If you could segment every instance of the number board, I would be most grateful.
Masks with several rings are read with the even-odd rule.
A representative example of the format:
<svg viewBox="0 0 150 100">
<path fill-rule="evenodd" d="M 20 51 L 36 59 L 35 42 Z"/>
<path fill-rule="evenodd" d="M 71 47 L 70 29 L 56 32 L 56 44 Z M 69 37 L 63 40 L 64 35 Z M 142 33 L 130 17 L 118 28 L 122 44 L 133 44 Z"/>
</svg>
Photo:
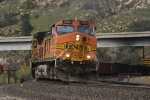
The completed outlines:
<svg viewBox="0 0 150 100">
<path fill-rule="evenodd" d="M 73 22 L 70 20 L 63 20 L 63 24 L 71 24 Z"/>
<path fill-rule="evenodd" d="M 83 25 L 88 25 L 88 22 L 86 21 L 80 21 L 80 24 Z"/>
</svg>

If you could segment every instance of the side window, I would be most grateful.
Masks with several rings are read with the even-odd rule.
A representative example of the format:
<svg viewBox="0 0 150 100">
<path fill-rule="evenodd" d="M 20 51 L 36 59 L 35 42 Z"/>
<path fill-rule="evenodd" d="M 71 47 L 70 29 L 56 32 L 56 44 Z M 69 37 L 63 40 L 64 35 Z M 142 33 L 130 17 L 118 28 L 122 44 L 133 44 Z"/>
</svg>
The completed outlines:
<svg viewBox="0 0 150 100">
<path fill-rule="evenodd" d="M 53 35 L 54 33 L 54 27 L 50 27 L 50 35 Z"/>
<path fill-rule="evenodd" d="M 52 31 L 51 32 L 53 36 L 54 33 L 54 27 L 52 27 Z"/>
<path fill-rule="evenodd" d="M 32 43 L 32 47 L 35 48 L 37 48 L 37 41 L 33 41 Z"/>
<path fill-rule="evenodd" d="M 55 24 L 53 24 L 50 28 L 50 35 L 53 35 L 54 33 L 54 28 Z"/>
</svg>

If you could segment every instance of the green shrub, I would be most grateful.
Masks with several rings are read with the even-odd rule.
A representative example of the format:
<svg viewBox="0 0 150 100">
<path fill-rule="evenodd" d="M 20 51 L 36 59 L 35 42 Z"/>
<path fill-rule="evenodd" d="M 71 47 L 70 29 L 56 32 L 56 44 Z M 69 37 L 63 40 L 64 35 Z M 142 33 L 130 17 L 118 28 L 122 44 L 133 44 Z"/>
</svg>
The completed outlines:
<svg viewBox="0 0 150 100">
<path fill-rule="evenodd" d="M 4 1 L 6 0 L 0 0 L 0 3 Z"/>
<path fill-rule="evenodd" d="M 3 17 L 4 15 L 3 19 L 0 20 L 0 27 L 5 27 L 11 25 L 17 24 L 19 21 L 16 17 L 15 14 L 14 16 L 12 12 L 9 13 L 4 13 Z"/>
<path fill-rule="evenodd" d="M 17 70 L 16 72 L 16 76 L 18 80 L 19 78 L 19 80 L 24 77 L 24 75 L 30 74 L 31 72 L 30 67 L 25 67 L 25 69 L 23 70 Z"/>
<path fill-rule="evenodd" d="M 34 17 L 37 19 L 40 17 L 39 14 L 35 14 Z"/>
<path fill-rule="evenodd" d="M 14 84 L 15 82 L 14 78 L 12 77 L 10 77 L 10 84 Z M 8 77 L 7 78 L 6 76 L 5 81 L 8 85 Z"/>
<path fill-rule="evenodd" d="M 93 3 L 85 3 L 82 7 L 82 9 L 86 10 L 90 10 L 91 9 L 96 10 L 101 18 L 105 18 L 105 13 L 102 9 L 104 8 L 100 7 L 100 5 L 96 3 L 91 4 Z"/>
<path fill-rule="evenodd" d="M 70 6 L 70 3 L 66 1 L 65 3 L 64 1 L 61 5 L 60 3 L 60 7 Z"/>
<path fill-rule="evenodd" d="M 0 75 L 0 86 L 7 84 L 6 83 L 4 75 Z"/>
<path fill-rule="evenodd" d="M 82 7 L 82 9 L 87 10 L 92 9 L 92 7 L 93 9 L 92 4 L 88 3 L 85 3 Z"/>
<path fill-rule="evenodd" d="M 128 30 L 129 31 L 150 31 L 150 23 L 149 25 L 150 21 L 150 20 L 145 20 L 143 21 L 133 22 L 129 25 Z"/>
</svg>

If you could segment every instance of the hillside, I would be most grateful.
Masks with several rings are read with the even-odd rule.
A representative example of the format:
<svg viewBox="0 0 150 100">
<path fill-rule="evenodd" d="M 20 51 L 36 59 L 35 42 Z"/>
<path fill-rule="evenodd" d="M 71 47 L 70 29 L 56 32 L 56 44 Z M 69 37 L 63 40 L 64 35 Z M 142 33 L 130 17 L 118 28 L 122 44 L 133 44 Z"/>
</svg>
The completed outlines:
<svg viewBox="0 0 150 100">
<path fill-rule="evenodd" d="M 0 35 L 5 36 L 21 36 L 21 29 L 20 31 L 21 25 L 21 17 L 25 14 L 29 14 L 30 16 L 30 22 L 33 27 L 32 34 L 36 32 L 37 31 L 44 31 L 49 29 L 50 25 L 54 23 L 63 19 L 73 19 L 77 18 L 83 20 L 88 20 L 92 22 L 98 26 L 98 32 L 111 32 L 109 31 L 115 32 L 115 30 L 111 28 L 113 27 L 117 28 L 117 31 L 122 30 L 119 26 L 118 24 L 122 24 L 126 23 L 127 25 L 136 17 L 143 17 L 138 15 L 133 16 L 133 18 L 129 20 L 125 20 L 125 22 L 117 20 L 121 18 L 120 12 L 121 13 L 127 12 L 121 16 L 128 16 L 128 14 L 131 10 L 138 9 L 146 8 L 150 5 L 150 0 L 85 0 L 56 0 L 0 0 L 0 15 L 1 19 L 0 30 Z M 109 22 L 113 22 L 117 23 L 118 26 L 112 23 L 111 26 L 107 26 L 107 22 L 108 24 Z M 108 22 L 106 21 L 105 23 L 105 19 L 106 19 L 109 18 Z"/>
<path fill-rule="evenodd" d="M 132 25 L 130 24 L 141 22 L 147 21 L 147 24 L 149 20 L 150 22 L 150 8 L 144 8 L 142 9 L 131 10 L 130 12 L 124 12 L 117 15 L 115 15 L 107 19 L 105 19 L 100 22 L 99 21 L 98 32 L 102 33 L 103 31 L 104 33 L 111 32 L 111 33 L 118 32 L 126 32 L 133 31 L 128 28 Z"/>
<path fill-rule="evenodd" d="M 21 28 L 22 26 L 22 16 L 29 14 L 29 18 L 30 23 L 33 28 L 31 31 L 31 35 L 38 31 L 42 31 L 49 30 L 50 25 L 58 21 L 65 19 L 75 19 L 87 20 L 91 22 L 96 25 L 97 29 L 97 33 L 119 32 L 130 31 L 135 31 L 131 29 L 133 29 L 134 25 L 141 23 L 144 23 L 143 27 L 145 25 L 145 20 L 146 22 L 146 26 L 147 24 L 150 20 L 149 15 L 150 17 L 150 0 L 85 0 L 31 0 L 0 0 L 0 35 L 4 37 L 13 36 L 23 36 Z M 142 59 L 142 47 L 119 47 L 117 48 L 100 48 L 100 52 L 104 55 L 98 55 L 99 60 L 102 62 L 108 62 L 106 61 L 114 62 L 114 61 L 118 62 L 139 64 L 140 63 L 140 59 Z M 23 61 L 27 61 L 30 59 L 26 59 L 29 57 L 29 52 L 21 51 L 6 51 L 8 52 L 1 51 L 0 55 L 5 58 L 9 56 L 10 58 L 14 57 L 17 58 L 15 54 L 19 55 L 20 59 L 24 57 Z M 149 49 L 150 49 L 149 47 L 145 47 L 145 50 L 147 57 L 150 55 Z M 139 26 L 139 29 L 144 29 L 145 31 L 145 28 Z M 148 25 L 146 30 L 150 29 Z"/>
</svg>

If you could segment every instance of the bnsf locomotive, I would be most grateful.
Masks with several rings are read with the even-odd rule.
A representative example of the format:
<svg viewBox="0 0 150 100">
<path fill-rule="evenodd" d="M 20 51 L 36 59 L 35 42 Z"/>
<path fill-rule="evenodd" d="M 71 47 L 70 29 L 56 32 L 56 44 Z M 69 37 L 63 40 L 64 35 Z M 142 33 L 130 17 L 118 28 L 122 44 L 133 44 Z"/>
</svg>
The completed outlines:
<svg viewBox="0 0 150 100">
<path fill-rule="evenodd" d="M 74 20 L 63 20 L 59 22 L 54 24 L 50 27 L 50 31 L 46 32 L 38 32 L 33 35 L 31 51 L 31 65 L 32 73 L 33 77 L 40 78 L 44 78 L 60 80 L 65 81 L 84 81 L 94 78 L 91 76 L 95 76 L 97 72 L 98 62 L 97 57 L 96 59 L 97 40 L 95 37 L 95 32 L 96 28 L 93 25 L 86 21 Z"/>
</svg>

